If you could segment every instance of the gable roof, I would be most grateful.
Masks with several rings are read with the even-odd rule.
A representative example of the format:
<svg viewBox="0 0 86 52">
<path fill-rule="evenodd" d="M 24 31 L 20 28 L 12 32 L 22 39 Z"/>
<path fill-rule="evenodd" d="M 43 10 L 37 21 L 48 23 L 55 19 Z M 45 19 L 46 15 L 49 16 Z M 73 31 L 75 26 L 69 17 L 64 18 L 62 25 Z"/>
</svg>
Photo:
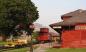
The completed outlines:
<svg viewBox="0 0 86 52">
<path fill-rule="evenodd" d="M 69 20 L 64 20 L 64 21 L 52 24 L 49 26 L 73 26 L 80 23 L 86 23 L 86 17 L 73 17 L 71 18 L 67 19 Z"/>
<path fill-rule="evenodd" d="M 86 16 L 86 10 L 78 9 L 78 10 L 71 12 L 67 13 L 61 16 L 73 16 L 82 17 Z"/>
<path fill-rule="evenodd" d="M 52 24 L 49 26 L 67 26 L 71 25 L 71 26 L 75 25 L 79 23 L 86 23 L 86 10 L 79 9 L 77 10 L 63 15 L 61 16 L 70 16 L 72 17 L 67 20 L 62 21 L 57 23 Z"/>
</svg>

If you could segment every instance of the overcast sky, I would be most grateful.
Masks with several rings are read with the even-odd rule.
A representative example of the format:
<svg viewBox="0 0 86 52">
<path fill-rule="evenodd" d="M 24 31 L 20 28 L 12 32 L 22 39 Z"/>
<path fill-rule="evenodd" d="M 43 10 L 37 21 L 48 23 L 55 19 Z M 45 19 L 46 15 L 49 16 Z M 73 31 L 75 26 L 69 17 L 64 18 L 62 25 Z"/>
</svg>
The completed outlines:
<svg viewBox="0 0 86 52">
<path fill-rule="evenodd" d="M 61 18 L 61 14 L 62 15 L 69 12 L 79 9 L 83 9 L 86 10 L 86 0 L 32 0 L 38 8 L 39 14 L 39 19 L 35 22 L 38 23 L 48 26 L 50 24 L 61 21 L 60 16 Z"/>
</svg>

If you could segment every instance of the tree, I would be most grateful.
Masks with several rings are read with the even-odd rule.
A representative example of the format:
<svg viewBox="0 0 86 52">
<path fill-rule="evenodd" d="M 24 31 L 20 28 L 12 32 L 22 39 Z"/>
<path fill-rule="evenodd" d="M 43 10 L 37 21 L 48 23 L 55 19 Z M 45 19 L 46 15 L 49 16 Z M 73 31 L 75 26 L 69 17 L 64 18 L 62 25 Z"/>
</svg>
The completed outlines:
<svg viewBox="0 0 86 52">
<path fill-rule="evenodd" d="M 36 8 L 33 2 L 30 1 L 32 0 L 0 0 L 0 33 L 2 33 L 8 35 L 12 32 L 14 31 L 14 29 L 16 26 L 21 24 L 22 27 L 22 24 L 24 28 L 25 27 L 30 23 L 33 23 L 35 21 L 39 18 L 39 13 L 38 15 L 37 6 Z M 27 29 L 27 28 L 26 27 L 26 29 Z"/>
</svg>

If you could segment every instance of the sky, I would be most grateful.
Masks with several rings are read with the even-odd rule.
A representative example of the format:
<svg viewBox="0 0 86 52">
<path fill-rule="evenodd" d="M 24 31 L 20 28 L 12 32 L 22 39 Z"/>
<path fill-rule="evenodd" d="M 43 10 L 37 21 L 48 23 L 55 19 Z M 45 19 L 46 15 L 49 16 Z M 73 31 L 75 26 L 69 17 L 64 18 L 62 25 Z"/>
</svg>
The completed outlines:
<svg viewBox="0 0 86 52">
<path fill-rule="evenodd" d="M 37 8 L 38 6 L 39 15 L 39 19 L 34 23 L 38 23 L 41 24 L 45 26 L 47 26 L 53 23 L 60 22 L 61 20 L 61 15 L 65 14 L 66 13 L 70 13 L 68 12 L 74 11 L 80 9 L 86 10 L 86 0 L 32 0 L 32 1 L 36 6 Z"/>
</svg>

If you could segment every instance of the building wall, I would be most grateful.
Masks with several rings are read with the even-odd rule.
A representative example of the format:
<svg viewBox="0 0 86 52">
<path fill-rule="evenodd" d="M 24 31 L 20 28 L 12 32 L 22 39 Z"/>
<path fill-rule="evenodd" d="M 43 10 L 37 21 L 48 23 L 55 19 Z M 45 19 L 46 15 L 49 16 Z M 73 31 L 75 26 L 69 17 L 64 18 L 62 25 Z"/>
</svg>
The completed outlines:
<svg viewBox="0 0 86 52">
<path fill-rule="evenodd" d="M 1 37 L 0 35 L 0 41 L 4 40 L 3 39 L 2 35 Z"/>
<path fill-rule="evenodd" d="M 78 24 L 75 26 L 75 30 L 86 30 L 86 24 Z"/>
<path fill-rule="evenodd" d="M 86 48 L 86 30 L 72 30 L 70 31 L 64 31 L 62 34 L 62 38 L 61 36 L 62 42 L 62 46 L 61 44 L 62 48 Z"/>
<path fill-rule="evenodd" d="M 0 35 L 0 41 L 6 40 L 6 37 L 2 35 Z"/>
</svg>

